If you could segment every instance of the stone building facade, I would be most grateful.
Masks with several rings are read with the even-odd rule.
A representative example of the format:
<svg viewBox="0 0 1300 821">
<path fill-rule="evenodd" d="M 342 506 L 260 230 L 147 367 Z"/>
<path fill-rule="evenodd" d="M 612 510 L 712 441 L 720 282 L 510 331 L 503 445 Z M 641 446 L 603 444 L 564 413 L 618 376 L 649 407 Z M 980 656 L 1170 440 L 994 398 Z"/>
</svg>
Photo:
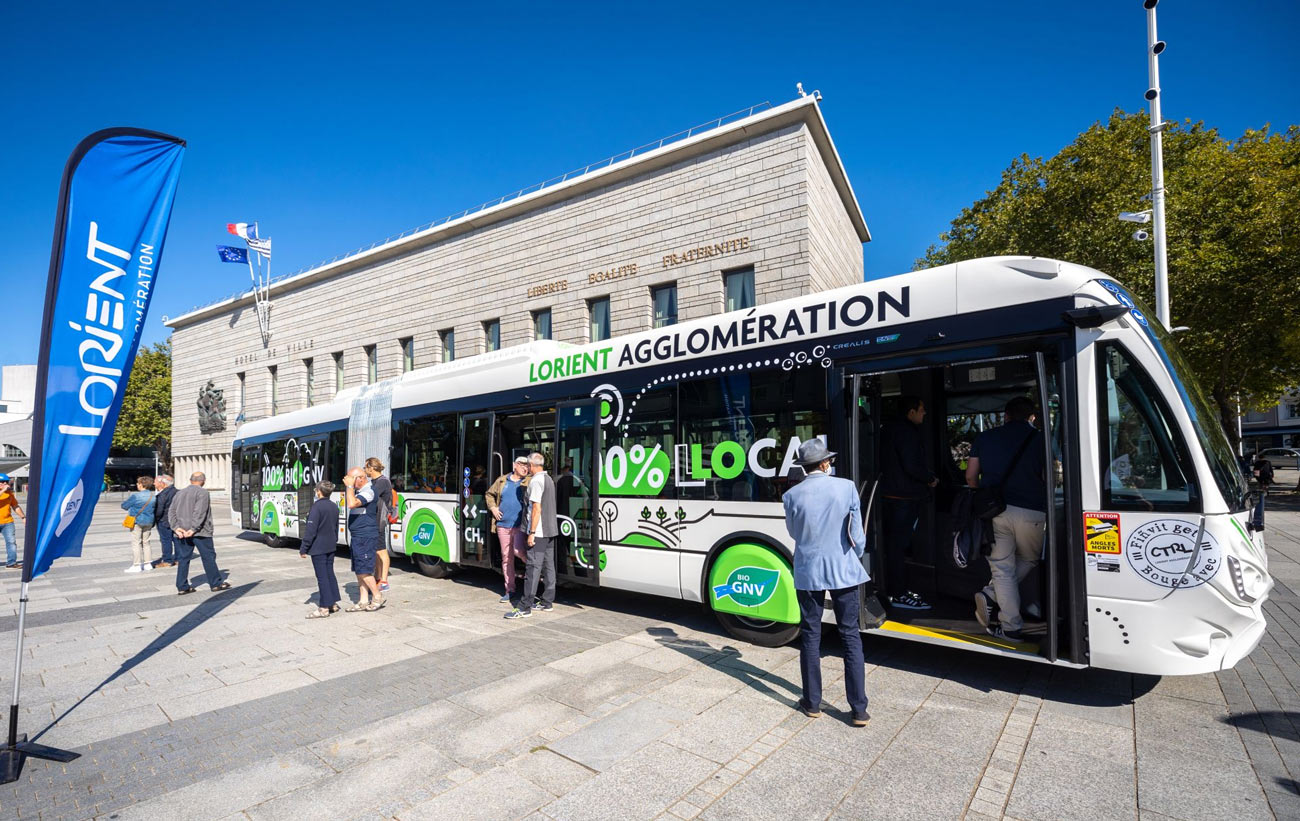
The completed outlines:
<svg viewBox="0 0 1300 821">
<path fill-rule="evenodd" d="M 871 238 L 814 96 L 809 96 L 738 120 L 286 279 L 271 286 L 270 339 L 264 344 L 250 293 L 165 321 L 173 330 L 173 452 L 177 476 L 203 469 L 212 489 L 229 487 L 229 450 L 238 423 L 329 401 L 338 390 L 444 361 L 451 338 L 456 360 L 488 350 L 491 324 L 497 322 L 500 348 L 532 341 L 537 313 L 550 310 L 551 338 L 564 342 L 590 342 L 593 302 L 608 299 L 610 336 L 646 330 L 654 324 L 653 290 L 670 284 L 676 287 L 676 319 L 684 321 L 724 312 L 727 274 L 751 279 L 755 305 L 859 282 L 863 279 L 862 244 Z M 196 400 L 209 381 L 224 393 L 227 421 L 224 430 L 201 432 Z"/>
</svg>

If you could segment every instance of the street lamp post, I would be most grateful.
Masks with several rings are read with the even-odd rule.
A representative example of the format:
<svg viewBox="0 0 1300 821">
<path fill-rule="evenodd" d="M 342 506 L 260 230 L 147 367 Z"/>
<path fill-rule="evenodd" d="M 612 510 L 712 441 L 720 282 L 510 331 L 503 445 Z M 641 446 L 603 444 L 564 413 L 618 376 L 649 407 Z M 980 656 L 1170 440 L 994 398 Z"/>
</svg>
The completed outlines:
<svg viewBox="0 0 1300 821">
<path fill-rule="evenodd" d="M 1152 187 L 1152 237 L 1154 249 L 1156 311 L 1158 320 L 1167 330 L 1171 329 L 1167 258 L 1162 133 L 1167 126 L 1162 117 L 1161 112 L 1158 58 L 1166 44 L 1157 39 L 1156 8 L 1159 0 L 1143 0 L 1147 16 L 1149 87 L 1144 96 L 1150 103 L 1150 121 L 1148 129 L 1151 143 Z"/>
</svg>

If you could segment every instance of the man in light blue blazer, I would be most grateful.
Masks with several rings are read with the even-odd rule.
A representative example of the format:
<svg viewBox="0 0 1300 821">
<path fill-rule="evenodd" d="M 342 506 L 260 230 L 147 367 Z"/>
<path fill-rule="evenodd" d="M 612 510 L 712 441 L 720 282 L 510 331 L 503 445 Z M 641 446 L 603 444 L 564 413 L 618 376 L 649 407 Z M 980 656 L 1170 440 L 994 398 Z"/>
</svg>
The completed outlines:
<svg viewBox="0 0 1300 821">
<path fill-rule="evenodd" d="M 868 721 L 863 648 L 859 627 L 859 586 L 870 579 L 860 560 L 866 545 L 858 495 L 853 482 L 829 475 L 835 456 L 819 438 L 801 443 L 797 459 L 808 474 L 804 480 L 786 492 L 783 499 L 787 530 L 794 541 L 794 581 L 801 614 L 800 649 L 803 695 L 798 708 L 811 718 L 820 716 L 822 685 L 820 658 L 821 627 L 826 597 L 829 592 L 844 649 L 846 695 L 851 709 L 851 725 L 864 728 Z"/>
</svg>

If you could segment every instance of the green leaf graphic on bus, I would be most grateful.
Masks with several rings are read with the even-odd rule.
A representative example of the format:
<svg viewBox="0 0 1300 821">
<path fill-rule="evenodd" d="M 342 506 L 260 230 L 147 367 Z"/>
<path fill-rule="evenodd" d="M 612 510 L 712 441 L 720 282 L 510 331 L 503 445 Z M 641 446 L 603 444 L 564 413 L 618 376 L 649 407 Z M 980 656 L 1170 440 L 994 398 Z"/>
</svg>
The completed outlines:
<svg viewBox="0 0 1300 821">
<path fill-rule="evenodd" d="M 671 467 L 669 455 L 658 444 L 647 446 L 637 444 L 625 449 L 621 446 L 613 446 L 606 450 L 601 471 L 599 493 L 607 495 L 634 496 L 658 496 L 667 483 Z"/>
<path fill-rule="evenodd" d="M 712 589 L 716 600 L 727 598 L 744 607 L 757 607 L 769 601 L 775 593 L 780 574 L 778 570 L 751 566 L 744 566 L 732 571 L 724 584 L 717 585 Z"/>
<path fill-rule="evenodd" d="M 436 531 L 436 525 L 432 522 L 424 522 L 414 529 L 411 538 L 413 543 L 421 547 L 428 547 L 432 545 Z"/>
<path fill-rule="evenodd" d="M 276 535 L 280 534 L 279 516 L 278 511 L 273 501 L 268 501 L 264 504 L 260 526 L 260 532 Z"/>
</svg>

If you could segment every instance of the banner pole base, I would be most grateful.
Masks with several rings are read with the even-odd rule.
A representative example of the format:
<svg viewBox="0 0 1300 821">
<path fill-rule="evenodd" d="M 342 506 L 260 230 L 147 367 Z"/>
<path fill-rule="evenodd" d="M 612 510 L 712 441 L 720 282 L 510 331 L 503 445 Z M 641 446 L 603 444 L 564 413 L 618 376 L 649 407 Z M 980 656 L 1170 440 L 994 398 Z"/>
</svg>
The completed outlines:
<svg viewBox="0 0 1300 821">
<path fill-rule="evenodd" d="M 28 741 L 24 733 L 14 745 L 0 748 L 0 785 L 15 782 L 20 776 L 25 759 L 29 757 L 64 763 L 70 762 L 80 757 L 80 753 L 63 750 L 33 742 Z"/>
</svg>

